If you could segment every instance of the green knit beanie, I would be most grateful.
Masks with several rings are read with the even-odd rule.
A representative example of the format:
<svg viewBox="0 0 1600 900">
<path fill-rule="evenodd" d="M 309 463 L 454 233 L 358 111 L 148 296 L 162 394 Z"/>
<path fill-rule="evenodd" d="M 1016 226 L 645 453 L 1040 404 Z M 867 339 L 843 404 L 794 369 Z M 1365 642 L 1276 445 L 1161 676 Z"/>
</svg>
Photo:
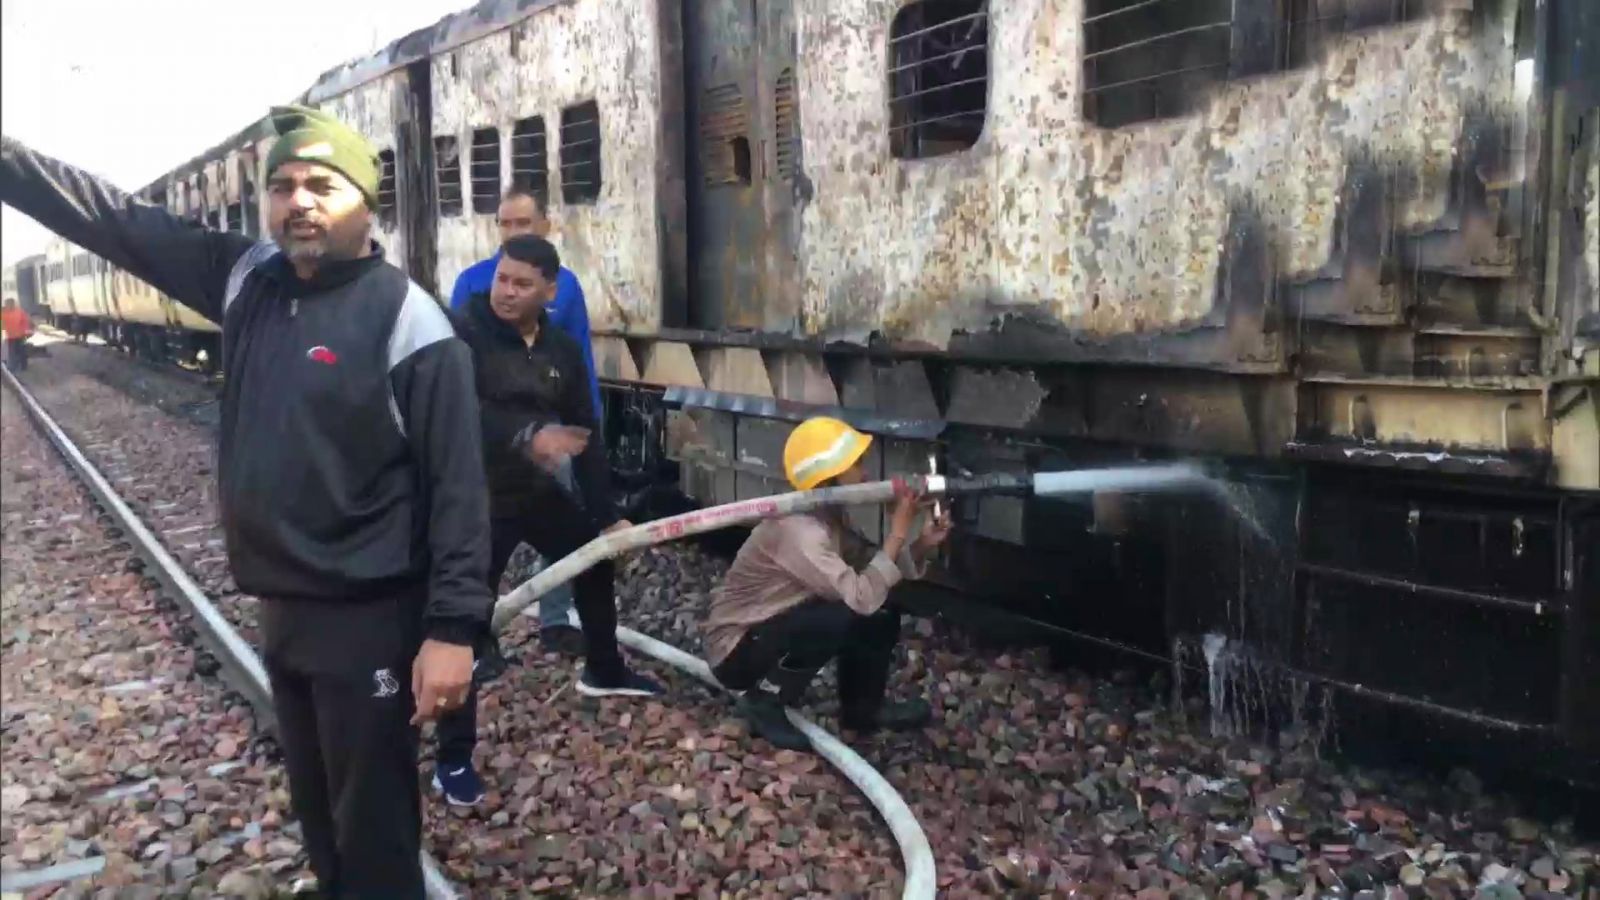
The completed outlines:
<svg viewBox="0 0 1600 900">
<path fill-rule="evenodd" d="M 271 120 L 279 138 L 272 147 L 267 158 L 268 178 L 283 162 L 300 161 L 321 164 L 339 171 L 361 191 L 370 209 L 378 209 L 378 186 L 380 178 L 380 164 L 376 151 L 364 137 L 335 118 L 320 110 L 296 105 L 272 107 Z"/>
</svg>

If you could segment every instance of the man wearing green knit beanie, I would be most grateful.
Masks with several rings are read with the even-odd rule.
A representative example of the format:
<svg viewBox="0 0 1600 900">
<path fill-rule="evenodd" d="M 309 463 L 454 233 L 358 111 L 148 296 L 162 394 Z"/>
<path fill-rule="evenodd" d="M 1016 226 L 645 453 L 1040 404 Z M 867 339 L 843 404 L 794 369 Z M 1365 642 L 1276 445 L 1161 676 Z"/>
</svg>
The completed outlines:
<svg viewBox="0 0 1600 900">
<path fill-rule="evenodd" d="M 271 241 L 213 228 L 127 194 L 105 180 L 0 135 L 0 200 L 221 326 L 223 381 L 219 430 L 218 503 L 230 570 L 241 592 L 259 598 L 260 659 L 270 686 L 293 809 L 321 895 L 338 899 L 424 900 L 418 755 L 419 723 L 460 707 L 470 688 L 475 646 L 487 637 L 492 596 L 486 583 L 490 532 L 481 432 L 472 358 L 437 301 L 388 260 L 372 236 L 380 164 L 367 141 L 336 119 L 312 109 L 285 106 L 271 111 L 278 138 L 268 154 L 265 189 Z"/>
<path fill-rule="evenodd" d="M 380 165 L 377 154 L 364 137 L 325 112 L 301 106 L 273 107 L 270 118 L 279 136 L 267 156 L 268 191 L 278 202 L 273 202 L 270 225 L 273 236 L 302 278 L 308 277 L 322 259 L 350 259 L 367 255 L 372 211 L 376 210 Z"/>
</svg>

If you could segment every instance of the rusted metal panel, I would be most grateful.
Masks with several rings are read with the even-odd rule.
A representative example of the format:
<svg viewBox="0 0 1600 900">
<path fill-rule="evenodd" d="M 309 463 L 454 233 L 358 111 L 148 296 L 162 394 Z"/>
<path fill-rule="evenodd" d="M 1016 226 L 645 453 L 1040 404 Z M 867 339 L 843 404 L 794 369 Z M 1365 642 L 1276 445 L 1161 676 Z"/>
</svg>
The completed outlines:
<svg viewBox="0 0 1600 900">
<path fill-rule="evenodd" d="M 583 282 L 591 320 L 596 326 L 652 331 L 661 324 L 663 255 L 660 229 L 657 156 L 661 140 L 659 120 L 663 91 L 658 42 L 661 8 L 652 4 L 619 4 L 593 0 L 552 4 L 510 27 L 477 38 L 431 60 L 433 135 L 456 135 L 464 148 L 474 128 L 499 127 L 502 141 L 508 142 L 516 119 L 543 115 L 551 141 L 550 158 L 557 158 L 562 109 L 593 99 L 600 109 L 602 192 L 594 203 L 564 203 L 554 172 L 550 205 L 553 238 L 565 262 Z M 444 291 L 468 265 L 493 253 L 498 241 L 493 215 L 467 213 L 438 222 L 438 279 Z M 511 154 L 502 147 L 502 166 Z"/>
<path fill-rule="evenodd" d="M 1193 116 L 1114 130 L 1092 128 L 1079 117 L 1082 3 L 1069 0 L 990 2 L 992 77 L 986 130 L 972 151 L 931 160 L 897 162 L 889 156 L 885 69 L 887 28 L 899 2 L 871 0 L 797 2 L 803 154 L 815 192 L 803 213 L 799 251 L 804 285 L 802 332 L 859 338 L 873 330 L 942 348 L 956 330 L 986 331 L 998 312 L 1014 309 L 1093 337 L 1190 329 L 1212 312 L 1231 212 L 1243 204 L 1260 215 L 1270 233 L 1273 268 L 1289 279 L 1318 271 L 1332 255 L 1339 202 L 1353 159 L 1372 158 L 1408 174 L 1393 211 L 1398 229 L 1429 227 L 1447 213 L 1453 154 L 1469 112 L 1508 103 L 1511 66 L 1506 17 L 1475 24 L 1471 12 L 1447 11 L 1415 23 L 1330 39 L 1323 56 L 1303 69 L 1222 85 Z"/>
</svg>

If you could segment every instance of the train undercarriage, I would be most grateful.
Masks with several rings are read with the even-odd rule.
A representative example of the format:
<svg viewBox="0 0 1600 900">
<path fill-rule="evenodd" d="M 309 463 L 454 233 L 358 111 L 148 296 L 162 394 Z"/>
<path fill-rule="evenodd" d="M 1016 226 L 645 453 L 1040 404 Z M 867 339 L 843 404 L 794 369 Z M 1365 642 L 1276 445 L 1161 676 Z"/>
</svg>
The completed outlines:
<svg viewBox="0 0 1600 900">
<path fill-rule="evenodd" d="M 137 358 L 156 363 L 168 363 L 208 374 L 217 374 L 220 364 L 220 334 L 115 321 L 99 317 L 69 315 L 54 315 L 52 324 L 71 337 L 80 341 L 95 337 L 112 347 Z"/>
<path fill-rule="evenodd" d="M 1208 495 L 1096 494 L 1092 500 L 964 498 L 954 504 L 959 527 L 925 598 L 927 608 L 1003 640 L 1048 645 L 1063 662 L 1093 668 L 1143 668 L 1182 694 L 1205 696 L 1215 728 L 1307 740 L 1384 759 L 1469 765 L 1540 783 L 1600 789 L 1600 678 L 1600 497 L 1520 481 L 1450 473 L 1450 453 L 1393 458 L 1391 466 L 1339 465 L 1313 455 L 1278 459 L 1153 449 L 1139 443 L 904 419 L 865 422 L 880 433 L 882 474 L 928 471 L 930 458 L 943 473 L 1043 471 L 1179 458 L 1201 461 L 1225 487 Z M 701 391 L 607 384 L 607 431 L 620 488 L 628 492 L 631 516 L 643 518 L 785 489 L 773 468 L 792 419 L 820 411 Z M 861 530 L 874 535 L 881 521 L 869 511 L 853 513 Z"/>
</svg>

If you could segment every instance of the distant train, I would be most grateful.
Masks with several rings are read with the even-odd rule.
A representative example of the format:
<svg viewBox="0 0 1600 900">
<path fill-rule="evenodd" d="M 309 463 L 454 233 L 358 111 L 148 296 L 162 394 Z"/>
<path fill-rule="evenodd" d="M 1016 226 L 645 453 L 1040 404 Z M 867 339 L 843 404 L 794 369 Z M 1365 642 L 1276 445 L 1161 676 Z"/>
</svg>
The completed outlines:
<svg viewBox="0 0 1600 900">
<path fill-rule="evenodd" d="M 33 320 L 48 320 L 50 311 L 44 296 L 44 254 L 35 254 L 20 260 L 16 263 L 5 267 L 3 271 L 3 285 L 0 290 L 4 298 L 15 298 Z"/>
<path fill-rule="evenodd" d="M 381 240 L 390 259 L 435 292 L 494 248 L 497 196 L 515 178 L 547 195 L 561 253 L 586 288 L 615 452 L 641 468 L 661 463 L 696 500 L 718 503 L 781 489 L 781 440 L 797 417 L 830 410 L 879 435 L 873 466 L 1020 469 L 1186 455 L 1224 466 L 1253 511 L 1247 528 L 1203 498 L 1100 498 L 1080 504 L 995 498 L 968 503 L 941 578 L 984 603 L 1031 618 L 1044 633 L 1184 666 L 1210 634 L 1278 680 L 1464 731 L 1501 735 L 1539 761 L 1600 759 L 1600 410 L 1600 47 L 1600 3 L 1572 0 L 489 0 L 323 75 L 302 98 L 350 121 L 382 148 Z M 147 353 L 216 357 L 216 327 L 73 247 L 49 249 L 45 293 L 57 323 Z M 261 235 L 267 124 L 260 120 L 141 189 L 143 199 L 217 227 Z"/>
</svg>

